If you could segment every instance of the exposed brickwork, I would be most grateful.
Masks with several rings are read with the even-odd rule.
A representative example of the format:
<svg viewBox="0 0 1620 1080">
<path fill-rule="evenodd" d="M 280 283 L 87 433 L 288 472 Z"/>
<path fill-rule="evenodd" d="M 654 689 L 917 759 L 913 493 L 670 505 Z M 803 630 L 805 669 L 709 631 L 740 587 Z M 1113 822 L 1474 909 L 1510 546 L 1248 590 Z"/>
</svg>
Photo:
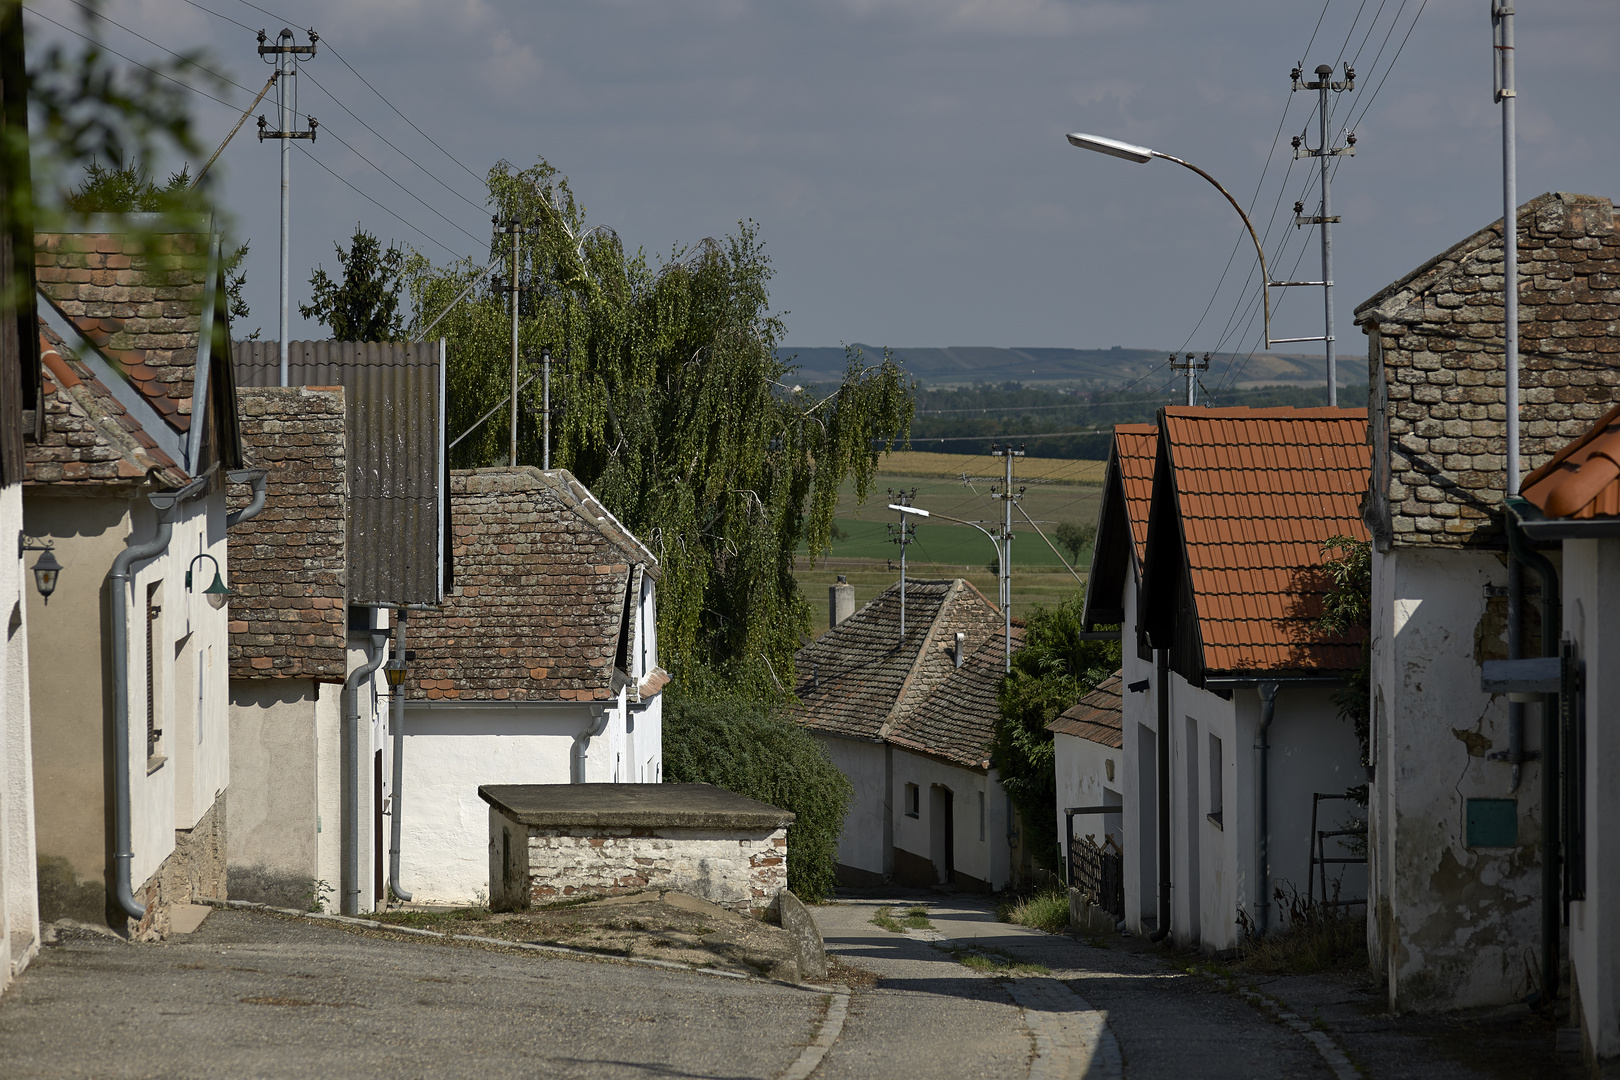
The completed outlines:
<svg viewBox="0 0 1620 1080">
<path fill-rule="evenodd" d="M 1502 291 L 1503 246 L 1500 220 L 1448 250 L 1359 306 L 1356 321 L 1369 334 L 1373 371 L 1372 401 L 1373 485 L 1365 516 L 1380 546 L 1455 546 L 1499 542 L 1498 519 L 1505 481 L 1505 378 Z M 1590 428 L 1620 397 L 1620 246 L 1611 199 L 1551 192 L 1520 206 L 1517 216 L 1520 308 L 1521 467 L 1526 474 Z"/>
<path fill-rule="evenodd" d="M 39 290 L 67 315 L 87 338 L 124 369 L 130 379 L 173 427 L 182 432 L 189 429 L 198 337 L 207 289 L 207 236 L 184 234 L 148 236 L 81 233 L 53 233 L 36 235 L 36 276 Z"/>
<path fill-rule="evenodd" d="M 456 590 L 441 609 L 410 616 L 408 645 L 415 653 L 406 693 L 412 700 L 607 700 L 615 695 L 614 664 L 633 566 L 639 562 L 648 574 L 657 575 L 656 562 L 568 473 L 523 467 L 452 472 L 451 485 L 452 555 L 456 568 Z"/>
<path fill-rule="evenodd" d="M 232 678 L 307 678 L 340 682 L 346 674 L 345 513 L 346 486 L 345 401 L 342 388 L 289 388 L 242 389 L 238 393 L 239 422 L 249 466 L 267 469 L 265 509 L 228 533 L 228 557 L 231 577 L 230 668 Z M 245 504 L 251 492 L 245 486 L 232 488 L 232 508 Z"/>
<path fill-rule="evenodd" d="M 42 361 L 44 365 L 43 396 L 46 429 L 42 440 L 26 442 L 25 483 L 69 487 L 133 487 L 146 481 L 149 471 L 158 483 L 170 487 L 185 484 L 187 477 L 89 369 L 42 322 L 40 328 Z"/>
</svg>

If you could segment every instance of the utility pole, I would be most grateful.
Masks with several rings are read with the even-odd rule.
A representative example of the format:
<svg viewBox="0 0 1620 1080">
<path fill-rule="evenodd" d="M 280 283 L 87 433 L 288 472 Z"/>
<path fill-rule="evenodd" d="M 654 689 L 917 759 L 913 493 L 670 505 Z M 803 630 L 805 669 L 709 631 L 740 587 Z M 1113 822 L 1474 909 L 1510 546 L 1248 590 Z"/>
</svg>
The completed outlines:
<svg viewBox="0 0 1620 1080">
<path fill-rule="evenodd" d="M 258 54 L 276 65 L 277 98 L 279 113 L 279 129 L 270 131 L 263 115 L 258 117 L 258 135 L 261 143 L 267 138 L 279 140 L 281 145 L 280 264 L 279 356 L 280 362 L 280 386 L 288 386 L 290 250 L 290 161 L 291 141 L 295 139 L 315 140 L 318 121 L 310 116 L 308 131 L 296 131 L 293 127 L 296 110 L 296 69 L 300 58 L 315 55 L 319 35 L 312 29 L 308 31 L 309 45 L 295 46 L 293 32 L 285 27 L 279 34 L 275 45 L 267 45 L 268 35 L 262 30 L 258 32 Z"/>
<path fill-rule="evenodd" d="M 1503 273 L 1504 341 L 1506 372 L 1506 494 L 1518 495 L 1520 483 L 1519 426 L 1519 361 L 1516 148 L 1516 101 L 1513 18 L 1515 11 L 1511 0 L 1493 0 L 1492 12 L 1495 100 L 1502 106 L 1503 178 L 1503 225 L 1504 269 Z"/>
<path fill-rule="evenodd" d="M 1295 228 L 1305 225 L 1316 225 L 1320 227 L 1322 271 L 1321 281 L 1298 281 L 1273 283 L 1286 286 L 1311 285 L 1323 287 L 1324 301 L 1324 334 L 1320 336 L 1272 339 L 1273 343 L 1319 341 L 1324 342 L 1329 405 L 1337 406 L 1335 326 L 1333 307 L 1332 250 L 1331 225 L 1341 220 L 1331 213 L 1330 182 L 1331 157 L 1354 155 L 1356 138 L 1353 133 L 1347 134 L 1345 147 L 1335 147 L 1330 143 L 1328 128 L 1329 94 L 1354 90 L 1354 68 L 1346 63 L 1343 81 L 1332 81 L 1333 67 L 1324 64 L 1316 67 L 1316 81 L 1302 81 L 1302 70 L 1298 65 L 1291 71 L 1292 89 L 1318 90 L 1319 147 L 1313 149 L 1308 146 L 1308 139 L 1303 135 L 1292 138 L 1295 159 L 1314 157 L 1320 159 L 1321 198 L 1318 215 L 1305 216 L 1303 201 L 1295 202 Z"/>
<path fill-rule="evenodd" d="M 1197 372 L 1207 371 L 1210 365 L 1210 355 L 1206 352 L 1201 361 L 1196 361 L 1194 353 L 1188 352 L 1184 363 L 1178 361 L 1173 353 L 1169 358 L 1169 363 L 1173 370 L 1183 372 L 1186 380 L 1186 406 L 1191 407 L 1196 405 Z"/>
<path fill-rule="evenodd" d="M 889 541 L 900 545 L 900 639 L 904 642 L 906 631 L 906 549 L 915 539 L 915 526 L 909 523 L 905 509 L 912 505 L 917 489 L 913 488 L 908 492 L 904 490 L 887 489 L 891 507 L 899 506 L 900 523 L 887 525 Z"/>
<path fill-rule="evenodd" d="M 525 227 L 514 218 L 502 226 L 498 217 L 491 220 L 500 230 L 511 235 L 511 277 L 506 288 L 510 298 L 511 320 L 511 374 L 509 466 L 515 467 L 518 463 L 517 442 L 518 438 L 519 384 L 519 296 L 522 289 L 519 280 L 520 237 Z"/>
<path fill-rule="evenodd" d="M 1004 518 L 1001 541 L 1000 574 L 1000 596 L 1004 617 L 1005 670 L 1010 672 L 1012 647 L 1011 638 L 1011 546 L 1013 537 L 1012 514 L 1014 502 L 1022 498 L 1025 489 L 1021 487 L 1016 493 L 1012 490 L 1013 478 L 1013 458 L 1025 456 L 1024 445 L 1015 450 L 1009 444 L 1004 447 L 998 444 L 992 445 L 992 456 L 1005 458 L 1005 479 L 1001 492 L 991 492 L 1004 504 Z"/>
</svg>

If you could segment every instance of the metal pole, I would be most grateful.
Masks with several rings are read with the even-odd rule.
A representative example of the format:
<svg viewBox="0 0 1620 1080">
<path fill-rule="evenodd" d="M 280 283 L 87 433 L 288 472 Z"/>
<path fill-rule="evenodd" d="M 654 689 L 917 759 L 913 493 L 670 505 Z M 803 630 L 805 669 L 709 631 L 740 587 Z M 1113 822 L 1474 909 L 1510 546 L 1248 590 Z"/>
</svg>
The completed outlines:
<svg viewBox="0 0 1620 1080">
<path fill-rule="evenodd" d="M 520 225 L 515 220 L 509 223 L 512 240 L 512 271 L 509 285 L 511 300 L 511 381 L 509 465 L 515 467 L 518 462 L 517 444 L 518 432 L 518 358 L 519 310 L 518 306 L 519 240 Z"/>
<path fill-rule="evenodd" d="M 1012 533 L 1012 509 L 1013 453 L 1009 443 L 1005 456 L 1005 487 L 1003 493 L 1004 510 L 1003 551 L 1001 562 L 1001 571 L 1004 583 L 1003 592 L 1005 671 L 1010 672 L 1012 647 L 1011 640 L 1011 571 L 1010 564 Z"/>
<path fill-rule="evenodd" d="M 543 470 L 551 470 L 550 457 L 551 400 L 550 393 L 550 377 L 551 359 L 548 348 L 542 350 L 543 385 Z"/>
<path fill-rule="evenodd" d="M 1520 486 L 1518 281 L 1516 163 L 1516 88 L 1514 84 L 1514 6 L 1505 0 L 1493 0 L 1493 20 L 1497 30 L 1495 46 L 1497 79 L 1496 96 L 1502 107 L 1503 173 L 1503 247 L 1504 346 L 1506 367 L 1506 495 L 1517 495 Z"/>
<path fill-rule="evenodd" d="M 289 329 L 290 233 L 290 140 L 283 137 L 280 141 L 281 192 L 280 207 L 280 249 L 279 386 L 288 386 Z M 282 132 L 292 131 L 292 88 L 296 73 L 296 58 L 289 50 L 278 54 L 280 76 L 278 82 L 279 126 Z M 289 49 L 293 43 L 293 33 L 285 27 L 278 37 L 278 44 Z"/>
<path fill-rule="evenodd" d="M 900 635 L 903 643 L 906 633 L 906 553 L 907 545 L 905 531 L 907 524 L 906 517 L 902 513 L 900 543 L 901 550 L 900 563 Z"/>
<path fill-rule="evenodd" d="M 1321 195 L 1321 252 L 1325 321 L 1324 338 L 1329 407 L 1337 407 L 1335 337 L 1333 301 L 1332 251 L 1330 192 L 1331 145 L 1328 139 L 1328 99 L 1332 89 L 1331 80 L 1332 68 L 1322 65 L 1317 68 L 1319 87 L 1319 116 Z"/>
</svg>

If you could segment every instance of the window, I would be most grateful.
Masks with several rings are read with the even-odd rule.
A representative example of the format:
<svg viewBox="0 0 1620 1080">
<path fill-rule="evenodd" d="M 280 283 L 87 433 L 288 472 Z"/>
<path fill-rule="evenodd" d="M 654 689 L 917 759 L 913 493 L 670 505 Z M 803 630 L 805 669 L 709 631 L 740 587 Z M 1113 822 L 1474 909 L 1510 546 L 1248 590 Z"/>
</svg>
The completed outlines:
<svg viewBox="0 0 1620 1080">
<path fill-rule="evenodd" d="M 1218 827 L 1222 827 L 1223 807 L 1223 781 L 1224 765 L 1222 740 L 1211 732 L 1208 736 L 1209 800 L 1209 820 Z"/>
<path fill-rule="evenodd" d="M 148 768 L 154 768 L 161 763 L 161 746 L 162 730 L 158 723 L 159 695 L 156 686 L 158 671 L 158 639 L 161 635 L 161 584 L 148 585 L 145 609 L 146 683 L 146 724 Z"/>
<path fill-rule="evenodd" d="M 906 783 L 904 791 L 905 816 L 915 818 L 920 818 L 920 790 L 918 784 Z"/>
</svg>

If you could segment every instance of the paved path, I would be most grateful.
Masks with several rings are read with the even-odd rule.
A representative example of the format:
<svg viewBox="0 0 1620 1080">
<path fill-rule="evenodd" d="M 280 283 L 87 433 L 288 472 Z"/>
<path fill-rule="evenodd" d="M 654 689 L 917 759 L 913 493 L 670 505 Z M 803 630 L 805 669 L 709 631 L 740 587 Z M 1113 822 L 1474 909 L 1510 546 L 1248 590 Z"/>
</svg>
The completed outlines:
<svg viewBox="0 0 1620 1080">
<path fill-rule="evenodd" d="M 719 978 L 655 968 L 500 952 L 420 940 L 372 935 L 250 912 L 214 911 L 196 933 L 158 945 L 136 945 L 85 934 L 43 951 L 0 1002 L 0 1074 L 10 1080 L 37 1077 L 387 1077 L 392 1080 L 420 1077 L 775 1077 L 791 1067 L 822 1021 L 828 995 L 776 983 Z"/>
</svg>

